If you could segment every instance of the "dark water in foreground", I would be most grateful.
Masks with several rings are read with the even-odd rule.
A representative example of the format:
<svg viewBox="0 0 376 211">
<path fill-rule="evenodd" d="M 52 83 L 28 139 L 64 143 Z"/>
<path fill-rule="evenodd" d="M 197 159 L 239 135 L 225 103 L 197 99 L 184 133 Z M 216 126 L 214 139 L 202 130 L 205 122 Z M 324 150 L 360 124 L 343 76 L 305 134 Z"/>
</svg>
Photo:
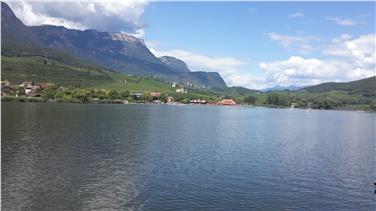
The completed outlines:
<svg viewBox="0 0 376 211">
<path fill-rule="evenodd" d="M 193 210 L 202 209 L 247 210 L 251 209 L 280 210 L 375 210 L 376 204 L 373 183 L 375 176 L 375 114 L 340 111 L 319 111 L 260 109 L 233 107 L 146 105 L 98 105 L 2 103 L 2 210 L 119 210 L 131 208 L 149 210 Z"/>
</svg>

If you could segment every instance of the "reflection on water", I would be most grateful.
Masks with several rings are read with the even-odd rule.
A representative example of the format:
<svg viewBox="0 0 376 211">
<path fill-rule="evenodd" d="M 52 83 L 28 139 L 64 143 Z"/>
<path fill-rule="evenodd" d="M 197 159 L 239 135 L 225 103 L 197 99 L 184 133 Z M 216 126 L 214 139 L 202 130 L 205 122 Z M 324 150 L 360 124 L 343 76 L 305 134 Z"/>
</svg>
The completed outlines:
<svg viewBox="0 0 376 211">
<path fill-rule="evenodd" d="M 196 209 L 200 208 L 225 209 L 237 208 L 250 209 L 309 209 L 372 210 L 376 207 L 373 183 L 375 173 L 375 114 L 338 111 L 316 111 L 308 113 L 302 110 L 255 109 L 234 107 L 143 105 L 94 105 L 2 103 L 2 209 L 7 210 L 30 209 L 35 210 L 61 210 L 122 209 L 129 208 L 153 210 L 170 209 Z"/>
</svg>

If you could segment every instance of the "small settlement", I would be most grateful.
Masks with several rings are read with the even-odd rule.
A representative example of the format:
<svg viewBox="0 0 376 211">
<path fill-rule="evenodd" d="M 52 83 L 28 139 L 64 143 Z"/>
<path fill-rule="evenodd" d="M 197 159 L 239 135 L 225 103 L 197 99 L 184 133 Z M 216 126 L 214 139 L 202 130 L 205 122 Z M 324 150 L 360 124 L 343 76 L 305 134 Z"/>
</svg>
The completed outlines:
<svg viewBox="0 0 376 211">
<path fill-rule="evenodd" d="M 11 83 L 9 81 L 5 80 L 1 82 L 1 96 L 6 96 L 10 95 L 12 91 L 14 91 L 16 97 L 24 95 L 24 96 L 29 97 L 40 97 L 42 91 L 54 85 L 53 83 L 35 83 L 31 81 L 25 81 L 21 83 L 16 85 L 17 89 L 11 87 Z"/>
<path fill-rule="evenodd" d="M 158 92 L 145 92 L 135 91 L 129 93 L 125 96 L 113 90 L 99 89 L 101 90 L 93 89 L 90 92 L 97 94 L 92 94 L 89 100 L 81 98 L 80 100 L 87 103 L 90 102 L 98 103 L 102 102 L 107 103 L 122 103 L 126 104 L 130 101 L 138 103 L 166 104 L 204 104 L 213 105 L 230 106 L 237 105 L 235 101 L 231 99 L 226 99 L 216 102 L 209 102 L 203 99 L 198 98 L 196 99 L 189 98 L 183 101 L 181 99 L 185 99 L 188 92 L 187 87 L 179 85 L 175 82 L 170 85 L 175 89 L 175 94 L 171 93 L 169 94 Z M 1 83 L 1 94 L 2 98 L 9 96 L 12 99 L 16 99 L 20 97 L 24 97 L 32 99 L 45 99 L 43 93 L 49 88 L 60 90 L 62 92 L 69 91 L 69 88 L 61 87 L 63 86 L 56 87 L 55 84 L 50 82 L 46 83 L 36 83 L 32 81 L 24 81 L 18 84 L 12 84 L 8 80 L 3 80 Z M 106 94 L 104 95 L 108 97 L 101 97 L 98 93 Z M 52 100 L 57 100 L 56 96 L 52 96 Z M 174 97 L 176 97 L 180 100 L 176 101 Z M 111 97 L 111 100 L 106 98 Z"/>
</svg>

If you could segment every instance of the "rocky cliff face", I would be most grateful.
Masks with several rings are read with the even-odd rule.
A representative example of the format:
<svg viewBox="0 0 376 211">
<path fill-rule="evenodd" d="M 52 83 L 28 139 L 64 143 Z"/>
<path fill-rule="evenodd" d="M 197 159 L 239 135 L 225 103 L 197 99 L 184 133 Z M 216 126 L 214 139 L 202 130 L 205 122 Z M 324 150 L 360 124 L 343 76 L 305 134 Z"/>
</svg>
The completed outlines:
<svg viewBox="0 0 376 211">
<path fill-rule="evenodd" d="M 161 56 L 163 57 L 159 57 L 159 60 L 166 65 L 175 70 L 179 72 L 190 72 L 190 71 L 187 65 L 183 61 L 178 59 L 174 57 L 168 56 Z"/>
<path fill-rule="evenodd" d="M 143 40 L 126 34 L 118 33 L 100 32 L 92 29 L 83 31 L 70 29 L 60 26 L 47 25 L 37 26 L 26 26 L 17 18 L 7 4 L 3 2 L 1 4 L 2 26 L 2 46 L 5 47 L 5 52 L 12 52 L 20 46 L 31 46 L 37 48 L 45 48 L 57 50 L 111 69 L 135 75 L 152 75 L 156 77 L 171 81 L 182 82 L 188 82 L 195 85 L 208 87 L 217 86 L 226 86 L 221 77 L 217 73 L 214 78 L 212 73 L 207 73 L 203 72 L 199 73 L 191 72 L 183 61 L 169 56 L 158 58 L 146 47 Z M 11 46 L 18 46 L 17 48 Z"/>
</svg>

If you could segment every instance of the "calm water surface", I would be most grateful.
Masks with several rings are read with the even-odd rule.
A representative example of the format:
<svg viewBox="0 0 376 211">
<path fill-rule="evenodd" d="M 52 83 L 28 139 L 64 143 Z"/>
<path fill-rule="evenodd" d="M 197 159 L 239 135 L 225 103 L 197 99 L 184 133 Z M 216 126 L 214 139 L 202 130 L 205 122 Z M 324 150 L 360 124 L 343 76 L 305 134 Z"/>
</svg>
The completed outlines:
<svg viewBox="0 0 376 211">
<path fill-rule="evenodd" d="M 375 210 L 376 204 L 373 182 L 375 178 L 375 114 L 340 111 L 319 111 L 307 112 L 303 110 L 199 106 L 137 105 L 102 105 L 2 103 L 2 138 L 1 142 L 2 166 L 2 210 L 182 210 L 212 209 L 221 210 L 362 210 Z"/>
</svg>

